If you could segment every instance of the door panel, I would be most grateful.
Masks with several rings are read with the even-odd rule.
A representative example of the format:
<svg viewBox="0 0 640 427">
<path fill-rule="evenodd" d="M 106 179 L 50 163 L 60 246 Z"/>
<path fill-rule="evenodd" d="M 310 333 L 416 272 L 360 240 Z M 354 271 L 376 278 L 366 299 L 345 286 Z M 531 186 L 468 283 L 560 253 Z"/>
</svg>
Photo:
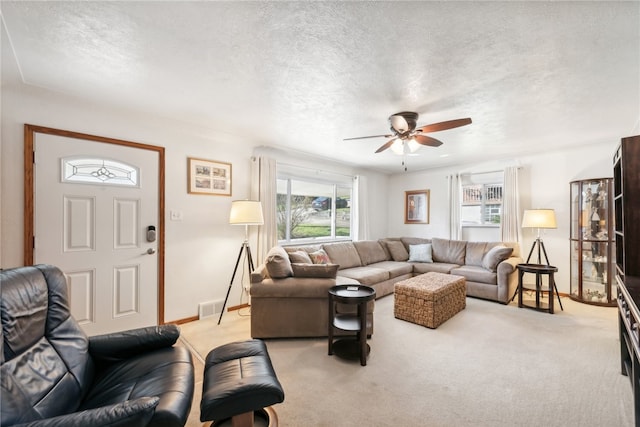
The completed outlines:
<svg viewBox="0 0 640 427">
<path fill-rule="evenodd" d="M 62 136 L 37 133 L 34 141 L 35 159 L 34 262 L 57 265 L 68 278 L 72 314 L 79 320 L 86 333 L 92 335 L 158 324 L 158 242 L 147 242 L 146 230 L 149 225 L 159 226 L 158 174 L 159 154 L 153 151 Z M 126 168 L 119 168 L 119 164 L 132 165 L 134 172 L 127 172 Z M 82 158 L 91 160 L 83 163 Z"/>
</svg>

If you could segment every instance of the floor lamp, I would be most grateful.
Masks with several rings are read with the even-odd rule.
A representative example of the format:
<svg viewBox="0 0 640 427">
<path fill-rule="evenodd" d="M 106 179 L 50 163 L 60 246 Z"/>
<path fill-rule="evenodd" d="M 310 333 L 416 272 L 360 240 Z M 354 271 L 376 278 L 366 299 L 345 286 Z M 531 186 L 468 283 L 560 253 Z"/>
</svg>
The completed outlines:
<svg viewBox="0 0 640 427">
<path fill-rule="evenodd" d="M 245 238 L 241 246 L 229 285 L 220 316 L 218 321 L 218 325 L 220 324 L 230 293 L 243 253 L 246 251 L 247 269 L 250 276 L 254 269 L 254 266 L 249 243 L 248 229 L 249 225 L 260 225 L 264 224 L 262 208 L 260 201 L 246 200 L 240 200 L 232 202 L 229 221 L 230 225 L 245 225 Z"/>
<path fill-rule="evenodd" d="M 531 209 L 529 210 L 525 210 L 523 215 L 522 228 L 537 228 L 537 236 L 530 250 L 526 263 L 529 263 L 534 250 L 537 245 L 537 263 L 542 265 L 541 250 L 544 255 L 546 265 L 550 265 L 544 245 L 540 235 L 540 229 L 553 229 L 557 228 L 555 213 L 554 209 Z"/>
</svg>

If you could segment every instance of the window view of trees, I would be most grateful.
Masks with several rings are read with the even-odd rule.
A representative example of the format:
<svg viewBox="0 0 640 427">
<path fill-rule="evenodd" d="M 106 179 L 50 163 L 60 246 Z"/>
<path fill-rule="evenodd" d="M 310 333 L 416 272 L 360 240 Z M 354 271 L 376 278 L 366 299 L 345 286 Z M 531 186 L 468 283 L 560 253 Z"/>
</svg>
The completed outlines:
<svg viewBox="0 0 640 427">
<path fill-rule="evenodd" d="M 351 188 L 330 184 L 290 179 L 278 179 L 277 204 L 277 219 L 278 239 L 283 242 L 304 239 L 334 239 L 342 237 L 351 237 Z"/>
</svg>

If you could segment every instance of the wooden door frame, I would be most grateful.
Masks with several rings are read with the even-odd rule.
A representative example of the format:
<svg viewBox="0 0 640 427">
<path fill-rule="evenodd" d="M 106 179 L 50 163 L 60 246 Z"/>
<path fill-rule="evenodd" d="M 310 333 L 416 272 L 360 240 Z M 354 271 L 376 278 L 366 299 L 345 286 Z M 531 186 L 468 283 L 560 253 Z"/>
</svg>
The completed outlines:
<svg viewBox="0 0 640 427">
<path fill-rule="evenodd" d="M 93 135 L 28 124 L 24 124 L 24 131 L 24 257 L 24 265 L 32 265 L 34 261 L 35 239 L 35 205 L 34 201 L 35 189 L 34 169 L 35 155 L 34 146 L 36 133 L 40 133 L 96 142 L 111 144 L 152 151 L 158 153 L 158 221 L 157 244 L 158 266 L 158 299 L 157 304 L 158 324 L 164 324 L 164 302 L 165 298 L 164 285 L 165 243 L 165 153 L 164 147 Z"/>
</svg>

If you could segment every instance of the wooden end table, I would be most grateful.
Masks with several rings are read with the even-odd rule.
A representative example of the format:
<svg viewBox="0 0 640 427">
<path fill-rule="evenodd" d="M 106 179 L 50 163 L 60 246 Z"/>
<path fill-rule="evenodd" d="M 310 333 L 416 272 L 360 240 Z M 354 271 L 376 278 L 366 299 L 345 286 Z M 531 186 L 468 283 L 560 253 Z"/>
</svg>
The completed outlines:
<svg viewBox="0 0 640 427">
<path fill-rule="evenodd" d="M 328 304 L 329 315 L 328 328 L 328 354 L 333 355 L 335 350 L 336 355 L 347 358 L 359 358 L 362 366 L 366 366 L 366 361 L 370 348 L 367 343 L 367 303 L 375 298 L 376 293 L 374 289 L 368 286 L 362 285 L 338 285 L 329 289 Z M 357 314 L 336 314 L 335 309 L 335 303 L 340 303 L 352 305 L 357 305 Z M 334 328 L 344 331 L 348 331 L 355 332 L 355 339 L 351 338 L 346 338 L 338 340 L 334 343 Z"/>
<path fill-rule="evenodd" d="M 561 309 L 563 310 L 562 303 L 559 296 L 554 278 L 554 274 L 558 271 L 558 267 L 541 264 L 519 264 L 515 267 L 518 269 L 518 307 L 523 308 L 529 308 L 541 311 L 547 311 L 551 314 L 554 314 L 554 291 Z M 535 288 L 525 288 L 523 281 L 523 277 L 525 273 L 533 273 L 536 277 Z M 535 292 L 535 306 L 523 303 L 523 291 L 530 290 Z M 542 302 L 540 297 L 544 290 L 549 292 L 548 303 Z M 548 285 L 546 289 L 542 287 L 542 275 L 548 275 Z"/>
</svg>

